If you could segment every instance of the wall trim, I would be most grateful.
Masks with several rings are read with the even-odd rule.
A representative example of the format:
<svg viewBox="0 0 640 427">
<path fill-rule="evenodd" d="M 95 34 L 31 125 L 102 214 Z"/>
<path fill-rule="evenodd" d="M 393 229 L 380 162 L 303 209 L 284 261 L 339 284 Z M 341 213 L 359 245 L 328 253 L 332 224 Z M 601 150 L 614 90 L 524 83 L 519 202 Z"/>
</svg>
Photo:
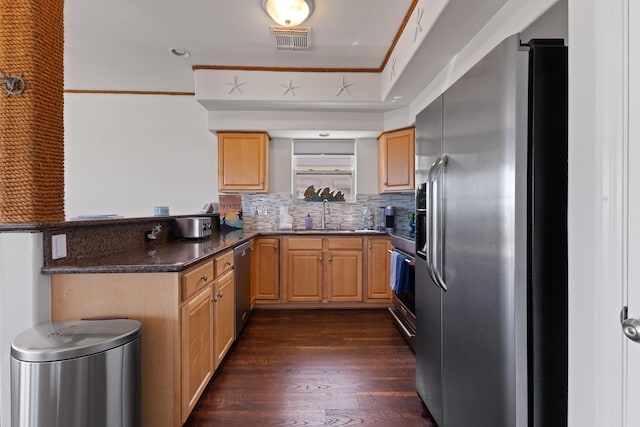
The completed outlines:
<svg viewBox="0 0 640 427">
<path fill-rule="evenodd" d="M 161 91 L 139 91 L 117 90 L 89 90 L 69 89 L 65 89 L 63 93 L 86 94 L 115 94 L 120 95 L 124 94 L 129 95 L 158 95 L 181 96 L 195 96 L 195 92 L 183 92 Z"/>
</svg>

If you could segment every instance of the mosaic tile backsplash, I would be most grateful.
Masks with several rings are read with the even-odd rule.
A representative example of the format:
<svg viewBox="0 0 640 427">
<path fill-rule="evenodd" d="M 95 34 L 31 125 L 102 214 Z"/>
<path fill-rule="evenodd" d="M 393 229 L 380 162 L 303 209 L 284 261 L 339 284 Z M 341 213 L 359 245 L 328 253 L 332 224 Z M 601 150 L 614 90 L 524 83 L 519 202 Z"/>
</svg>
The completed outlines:
<svg viewBox="0 0 640 427">
<path fill-rule="evenodd" d="M 329 202 L 329 213 L 325 216 L 327 228 L 358 229 L 364 228 L 362 222 L 366 223 L 366 228 L 374 230 L 379 223 L 379 206 L 394 206 L 396 211 L 396 235 L 409 236 L 409 215 L 414 212 L 415 201 L 413 193 L 406 194 L 388 194 L 358 195 L 355 202 Z M 302 200 L 293 200 L 292 194 L 243 194 L 242 198 L 243 208 L 243 227 L 252 231 L 277 231 L 280 223 L 280 206 L 287 206 L 289 215 L 293 216 L 293 230 L 305 229 L 305 221 L 308 213 L 311 217 L 314 229 L 320 227 L 323 204 L 319 202 L 306 202 Z M 369 213 L 363 219 L 363 211 L 366 206 Z"/>
</svg>

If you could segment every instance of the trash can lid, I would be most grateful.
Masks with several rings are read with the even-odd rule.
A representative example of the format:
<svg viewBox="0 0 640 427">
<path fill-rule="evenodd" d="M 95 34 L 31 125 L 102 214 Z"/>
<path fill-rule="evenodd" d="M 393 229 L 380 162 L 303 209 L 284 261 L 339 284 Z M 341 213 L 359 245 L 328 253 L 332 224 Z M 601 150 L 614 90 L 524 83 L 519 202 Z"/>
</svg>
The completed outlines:
<svg viewBox="0 0 640 427">
<path fill-rule="evenodd" d="M 11 356 L 17 360 L 31 362 L 43 362 L 58 361 L 81 357 L 106 351 L 125 344 L 132 341 L 141 335 L 141 322 L 131 319 L 92 319 L 85 320 L 51 323 L 42 324 L 18 334 L 12 341 Z"/>
</svg>

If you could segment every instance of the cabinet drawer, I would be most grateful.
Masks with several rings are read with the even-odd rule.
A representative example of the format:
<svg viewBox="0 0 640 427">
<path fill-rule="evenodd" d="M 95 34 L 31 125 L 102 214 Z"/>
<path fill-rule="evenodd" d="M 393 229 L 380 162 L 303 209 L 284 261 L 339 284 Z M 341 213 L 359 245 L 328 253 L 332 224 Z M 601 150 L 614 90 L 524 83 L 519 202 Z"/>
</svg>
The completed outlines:
<svg viewBox="0 0 640 427">
<path fill-rule="evenodd" d="M 288 249 L 293 250 L 322 250 L 322 238 L 306 238 L 302 237 L 300 238 L 294 238 L 288 239 Z"/>
<path fill-rule="evenodd" d="M 214 263 L 215 261 L 215 270 L 216 276 L 219 276 L 225 272 L 233 268 L 234 264 L 234 253 L 231 249 L 223 254 L 215 258 Z"/>
<path fill-rule="evenodd" d="M 214 279 L 214 269 L 213 262 L 209 261 L 197 266 L 183 274 L 181 280 L 181 296 L 183 301 L 185 301 L 193 295 L 199 290 Z"/>
<path fill-rule="evenodd" d="M 362 250 L 363 244 L 363 238 L 359 237 L 358 238 L 344 237 L 338 238 L 327 238 L 327 249 L 345 249 Z"/>
</svg>

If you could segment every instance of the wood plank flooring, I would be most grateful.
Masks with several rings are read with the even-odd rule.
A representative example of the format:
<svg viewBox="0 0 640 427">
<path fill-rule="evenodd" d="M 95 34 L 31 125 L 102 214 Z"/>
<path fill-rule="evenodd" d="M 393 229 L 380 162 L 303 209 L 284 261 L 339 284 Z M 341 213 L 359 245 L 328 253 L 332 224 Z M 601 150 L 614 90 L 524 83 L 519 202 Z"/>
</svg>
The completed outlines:
<svg viewBox="0 0 640 427">
<path fill-rule="evenodd" d="M 384 427 L 436 426 L 415 392 L 415 356 L 393 325 L 390 315 L 386 310 L 255 310 L 245 329 L 212 380 L 184 427 L 223 426 L 327 426 L 376 425 Z"/>
</svg>

